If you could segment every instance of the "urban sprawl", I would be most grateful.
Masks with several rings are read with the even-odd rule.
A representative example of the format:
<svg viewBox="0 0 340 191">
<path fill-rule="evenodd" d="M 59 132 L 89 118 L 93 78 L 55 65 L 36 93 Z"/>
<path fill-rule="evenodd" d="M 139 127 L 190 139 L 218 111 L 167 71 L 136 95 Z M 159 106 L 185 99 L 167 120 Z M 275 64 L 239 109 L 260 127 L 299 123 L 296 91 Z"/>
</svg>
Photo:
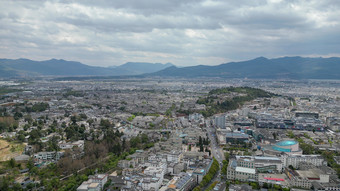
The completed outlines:
<svg viewBox="0 0 340 191">
<path fill-rule="evenodd" d="M 312 80 L 299 81 L 289 80 L 212 79 L 127 79 L 118 79 L 73 81 L 49 79 L 0 81 L 0 190 L 65 190 L 90 191 L 111 190 L 132 191 L 136 190 L 155 191 L 224 190 L 340 190 L 340 114 L 340 81 Z"/>
</svg>

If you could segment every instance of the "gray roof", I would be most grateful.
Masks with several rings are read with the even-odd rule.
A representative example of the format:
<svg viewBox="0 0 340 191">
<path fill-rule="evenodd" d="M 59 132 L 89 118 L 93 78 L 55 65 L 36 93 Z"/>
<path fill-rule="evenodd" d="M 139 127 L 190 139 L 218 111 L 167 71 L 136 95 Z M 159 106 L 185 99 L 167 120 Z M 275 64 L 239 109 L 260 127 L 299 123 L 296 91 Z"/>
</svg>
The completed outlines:
<svg viewBox="0 0 340 191">
<path fill-rule="evenodd" d="M 249 135 L 248 134 L 236 133 L 226 133 L 226 137 L 229 138 L 227 137 L 232 138 L 249 138 Z"/>
<path fill-rule="evenodd" d="M 184 173 L 178 181 L 177 181 L 175 185 L 177 186 L 175 187 L 179 189 L 182 188 L 191 177 L 190 175 L 185 173 L 185 175 Z"/>
</svg>

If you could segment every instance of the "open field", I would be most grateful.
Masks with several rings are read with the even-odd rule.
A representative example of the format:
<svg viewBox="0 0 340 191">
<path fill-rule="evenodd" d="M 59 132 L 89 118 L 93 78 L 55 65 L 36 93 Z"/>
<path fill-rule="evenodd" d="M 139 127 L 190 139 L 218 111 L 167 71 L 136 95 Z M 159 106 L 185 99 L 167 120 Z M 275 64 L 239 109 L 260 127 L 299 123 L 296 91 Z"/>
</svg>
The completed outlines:
<svg viewBox="0 0 340 191">
<path fill-rule="evenodd" d="M 10 159 L 19 155 L 24 151 L 24 145 L 22 144 L 12 143 L 8 142 L 5 140 L 0 139 L 0 161 L 5 161 L 10 160 Z"/>
</svg>

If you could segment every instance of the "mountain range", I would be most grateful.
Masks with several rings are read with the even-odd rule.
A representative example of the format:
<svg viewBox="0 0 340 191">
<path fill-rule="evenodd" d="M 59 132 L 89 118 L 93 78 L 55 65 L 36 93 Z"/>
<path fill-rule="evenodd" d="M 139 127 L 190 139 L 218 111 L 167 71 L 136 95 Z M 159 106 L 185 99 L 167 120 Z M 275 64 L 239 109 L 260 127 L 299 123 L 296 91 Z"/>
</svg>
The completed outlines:
<svg viewBox="0 0 340 191">
<path fill-rule="evenodd" d="M 255 59 L 241 62 L 232 62 L 214 66 L 209 66 L 203 65 L 180 68 L 173 66 L 157 72 L 147 75 L 149 76 L 172 77 L 182 77 L 186 78 L 201 77 L 210 77 L 233 78 L 281 79 L 340 79 L 340 58 L 337 57 L 325 58 L 283 57 L 280 58 L 268 59 L 264 57 L 260 57 Z"/>
<path fill-rule="evenodd" d="M 0 78 L 21 77 L 48 76 L 96 76 L 96 78 L 103 76 L 107 77 L 112 76 L 123 76 L 146 77 L 177 77 L 188 78 L 209 77 L 232 78 L 246 78 L 269 79 L 340 79 L 340 58 L 336 57 L 326 58 L 290 57 L 285 57 L 269 59 L 264 57 L 260 57 L 251 60 L 238 62 L 233 62 L 212 66 L 202 65 L 187 67 L 177 67 L 169 63 L 165 64 L 156 63 L 134 62 L 129 62 L 120 66 L 108 67 L 100 67 L 90 66 L 77 62 L 53 59 L 45 61 L 35 61 L 27 59 L 0 59 Z"/>
<path fill-rule="evenodd" d="M 54 59 L 43 61 L 35 61 L 27 59 L 0 59 L 0 78 L 17 77 L 24 77 L 47 76 L 110 76 L 133 75 L 137 75 L 156 72 L 164 69 L 173 65 L 169 63 L 165 64 L 157 63 L 147 63 L 129 62 L 125 64 L 119 66 L 113 67 L 98 67 L 86 65 L 79 62 Z"/>
</svg>

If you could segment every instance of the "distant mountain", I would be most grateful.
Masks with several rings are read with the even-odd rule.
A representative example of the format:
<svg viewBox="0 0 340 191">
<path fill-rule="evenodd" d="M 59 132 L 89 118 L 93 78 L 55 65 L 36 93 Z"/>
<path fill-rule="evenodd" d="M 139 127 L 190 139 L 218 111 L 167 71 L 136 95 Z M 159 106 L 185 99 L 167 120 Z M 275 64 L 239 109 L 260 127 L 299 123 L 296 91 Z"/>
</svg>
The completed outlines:
<svg viewBox="0 0 340 191">
<path fill-rule="evenodd" d="M 160 71 L 169 67 L 174 66 L 173 64 L 169 63 L 163 64 L 159 63 L 155 63 L 137 62 L 128 62 L 124 64 L 119 66 L 113 67 L 111 67 L 116 69 L 114 70 L 121 70 L 123 74 L 123 72 L 127 75 L 137 75 L 147 73 L 153 73 L 159 71 Z"/>
<path fill-rule="evenodd" d="M 169 63 L 168 64 L 133 62 L 129 62 L 120 66 L 107 68 L 90 66 L 77 62 L 53 59 L 44 61 L 35 61 L 27 59 L 0 59 L 0 78 L 17 77 L 53 76 L 134 76 L 142 74 L 141 77 L 184 77 L 188 78 L 205 77 L 240 78 L 287 79 L 340 79 L 340 58 L 336 57 L 326 58 L 283 57 L 279 58 L 269 59 L 262 57 L 254 59 L 240 62 L 232 62 L 214 66 L 209 66 L 203 65 L 178 68 Z"/>
<path fill-rule="evenodd" d="M 263 57 L 260 57 L 255 59 L 241 62 L 232 62 L 214 66 L 207 66 L 203 65 L 180 68 L 173 66 L 146 76 L 175 77 L 211 77 L 234 78 L 247 78 L 280 79 L 340 79 L 340 58 L 335 57 L 329 58 L 314 58 L 292 57 L 285 57 L 272 59 L 268 59 Z"/>
<path fill-rule="evenodd" d="M 0 74 L 6 73 L 6 71 L 11 71 L 11 73 L 3 77 L 15 77 L 38 76 L 65 76 L 88 75 L 111 75 L 111 71 L 105 68 L 101 67 L 97 67 L 85 65 L 79 62 L 60 60 L 54 59 L 43 61 L 35 61 L 27 59 L 0 59 Z"/>
<path fill-rule="evenodd" d="M 53 59 L 44 61 L 35 61 L 27 59 L 0 59 L 0 78 L 15 77 L 23 77 L 46 76 L 111 76 L 134 75 L 156 72 L 170 66 L 169 64 L 164 64 L 138 63 L 127 63 L 123 65 L 113 68 L 100 67 L 90 66 L 83 64 L 79 62 Z"/>
</svg>

